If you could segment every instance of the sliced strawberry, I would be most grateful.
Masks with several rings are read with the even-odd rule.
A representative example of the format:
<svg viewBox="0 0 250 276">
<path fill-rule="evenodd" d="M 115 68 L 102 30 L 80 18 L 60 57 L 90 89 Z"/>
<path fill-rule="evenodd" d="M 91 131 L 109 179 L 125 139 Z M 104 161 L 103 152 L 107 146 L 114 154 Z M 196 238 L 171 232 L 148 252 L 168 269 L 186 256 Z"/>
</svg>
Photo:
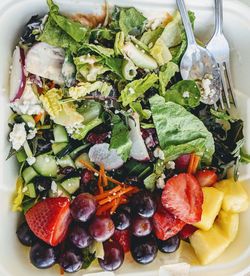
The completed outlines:
<svg viewBox="0 0 250 276">
<path fill-rule="evenodd" d="M 55 246 L 61 242 L 65 237 L 67 233 L 68 227 L 71 221 L 70 210 L 69 205 L 70 207 L 70 200 L 66 197 L 60 197 L 56 198 L 47 198 L 33 206 L 25 215 L 26 220 L 30 228 L 36 236 L 45 242 L 53 246 Z"/>
<path fill-rule="evenodd" d="M 159 207 L 154 215 L 152 220 L 154 228 L 154 232 L 157 238 L 161 240 L 166 240 L 177 234 L 183 227 L 186 223 L 176 218 L 170 213 L 162 206 L 159 206 Z"/>
<path fill-rule="evenodd" d="M 117 241 L 122 247 L 124 251 L 125 254 L 126 252 L 130 251 L 130 233 L 129 229 L 125 229 L 127 230 L 115 230 L 113 237 L 113 239 Z"/>
<path fill-rule="evenodd" d="M 198 228 L 192 225 L 188 224 L 186 224 L 182 229 L 179 234 L 179 235 L 181 239 L 186 239 L 190 237 Z"/>
<path fill-rule="evenodd" d="M 201 220 L 202 209 L 203 197 L 203 193 L 200 185 L 196 178 L 190 174 L 182 173 L 178 175 L 171 178 L 167 181 L 163 191 L 161 200 L 163 205 L 168 211 L 181 220 L 189 224 L 197 222 Z"/>
<path fill-rule="evenodd" d="M 201 170 L 197 172 L 195 176 L 202 187 L 208 187 L 212 186 L 217 182 L 218 178 L 218 177 L 215 170 L 211 170 L 205 169 L 206 170 Z"/>
</svg>

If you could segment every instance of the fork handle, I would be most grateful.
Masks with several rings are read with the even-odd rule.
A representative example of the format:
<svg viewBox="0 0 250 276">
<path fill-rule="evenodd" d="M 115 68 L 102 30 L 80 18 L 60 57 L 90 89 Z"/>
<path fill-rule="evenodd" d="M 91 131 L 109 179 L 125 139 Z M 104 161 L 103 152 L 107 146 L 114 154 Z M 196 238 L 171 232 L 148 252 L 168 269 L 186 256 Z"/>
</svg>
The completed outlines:
<svg viewBox="0 0 250 276">
<path fill-rule="evenodd" d="M 187 38 L 188 45 L 197 45 L 196 42 L 193 31 L 192 27 L 188 14 L 184 1 L 185 0 L 176 0 L 177 6 L 179 10 L 182 20 L 185 30 Z"/>
<path fill-rule="evenodd" d="M 223 30 L 223 0 L 215 0 L 215 34 L 222 34 Z"/>
</svg>

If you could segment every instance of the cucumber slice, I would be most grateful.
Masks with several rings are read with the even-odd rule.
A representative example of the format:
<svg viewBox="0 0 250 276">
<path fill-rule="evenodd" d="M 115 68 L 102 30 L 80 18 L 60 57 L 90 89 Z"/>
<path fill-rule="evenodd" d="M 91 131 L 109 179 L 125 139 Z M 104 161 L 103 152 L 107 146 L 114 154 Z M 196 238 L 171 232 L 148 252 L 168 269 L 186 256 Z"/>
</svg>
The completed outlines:
<svg viewBox="0 0 250 276">
<path fill-rule="evenodd" d="M 90 144 L 85 144 L 81 146 L 80 146 L 72 151 L 70 154 L 70 157 L 73 159 L 75 159 L 81 152 L 82 151 L 88 147 L 89 147 Z"/>
<path fill-rule="evenodd" d="M 48 177 L 56 177 L 57 175 L 58 166 L 57 166 L 56 162 L 55 157 L 47 154 L 43 154 L 36 157 L 36 161 L 33 166 L 34 168 L 40 175 Z"/>
<path fill-rule="evenodd" d="M 26 153 L 25 153 L 24 149 L 19 150 L 16 154 L 16 157 L 19 163 L 21 163 L 25 161 L 27 157 Z"/>
<path fill-rule="evenodd" d="M 59 159 L 57 159 L 57 164 L 63 168 L 68 167 L 68 166 L 71 167 L 75 168 L 75 164 L 71 157 L 68 155 L 64 156 L 63 158 Z"/>
<path fill-rule="evenodd" d="M 53 143 L 52 146 L 52 150 L 55 155 L 59 153 L 64 149 L 67 147 L 68 143 Z"/>
<path fill-rule="evenodd" d="M 28 189 L 23 193 L 26 195 L 31 198 L 36 198 L 36 192 L 35 187 L 33 183 L 30 183 L 28 184 L 23 188 L 27 187 L 26 188 Z"/>
<path fill-rule="evenodd" d="M 31 128 L 34 128 L 36 124 L 34 119 L 31 115 L 23 114 L 25 115 L 21 115 L 22 120 Z"/>
<path fill-rule="evenodd" d="M 136 67 L 132 61 L 130 60 L 124 60 L 122 66 L 122 71 L 123 77 L 127 80 L 131 80 L 136 76 L 137 72 Z"/>
<path fill-rule="evenodd" d="M 93 165 L 89 158 L 88 154 L 86 153 L 82 153 L 82 154 L 78 156 L 75 160 L 75 165 L 78 170 L 79 168 L 83 169 L 86 167 L 79 161 L 82 160 L 90 164 L 91 165 Z"/>
<path fill-rule="evenodd" d="M 55 125 L 54 129 L 53 130 L 54 137 L 55 143 L 67 143 L 68 141 L 68 135 L 64 127 L 60 125 Z"/>
<path fill-rule="evenodd" d="M 29 183 L 34 177 L 38 176 L 38 174 L 32 167 L 28 167 L 23 171 L 22 175 L 25 182 L 25 183 Z"/>
<path fill-rule="evenodd" d="M 62 188 L 66 190 L 69 194 L 73 194 L 79 189 L 80 185 L 80 177 L 73 177 L 75 178 L 71 178 L 66 180 L 61 183 Z"/>
<path fill-rule="evenodd" d="M 49 197 L 55 198 L 53 197 L 70 197 L 68 193 L 58 184 L 57 185 L 57 189 L 52 190 L 51 188 L 49 191 L 49 195 L 48 193 Z"/>
</svg>

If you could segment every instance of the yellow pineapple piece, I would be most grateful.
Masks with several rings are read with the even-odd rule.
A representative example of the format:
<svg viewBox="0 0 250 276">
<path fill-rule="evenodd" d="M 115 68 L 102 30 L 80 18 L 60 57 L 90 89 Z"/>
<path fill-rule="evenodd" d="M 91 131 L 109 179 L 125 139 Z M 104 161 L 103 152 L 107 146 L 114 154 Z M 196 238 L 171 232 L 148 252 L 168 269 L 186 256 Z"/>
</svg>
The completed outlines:
<svg viewBox="0 0 250 276">
<path fill-rule="evenodd" d="M 203 230 L 209 230 L 213 225 L 215 219 L 219 212 L 222 204 L 224 193 L 212 187 L 205 187 L 203 188 L 202 188 L 204 199 L 202 207 L 202 216 L 200 221 L 196 223 L 193 224 L 194 226 Z"/>
<path fill-rule="evenodd" d="M 223 180 L 215 184 L 214 187 L 223 192 L 224 194 L 224 198 L 222 204 L 222 209 L 228 212 L 237 213 L 245 211 L 248 207 L 249 204 L 248 200 L 248 196 L 242 185 L 239 182 L 235 182 L 232 178 L 230 179 Z"/>
</svg>

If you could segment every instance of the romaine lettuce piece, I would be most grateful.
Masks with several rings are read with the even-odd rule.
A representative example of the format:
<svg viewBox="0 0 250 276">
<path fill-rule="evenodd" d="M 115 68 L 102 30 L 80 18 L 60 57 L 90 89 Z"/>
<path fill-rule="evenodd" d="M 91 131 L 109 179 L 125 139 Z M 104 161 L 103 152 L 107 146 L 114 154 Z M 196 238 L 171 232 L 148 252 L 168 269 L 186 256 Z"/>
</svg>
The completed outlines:
<svg viewBox="0 0 250 276">
<path fill-rule="evenodd" d="M 164 28 L 160 26 L 158 27 L 154 30 L 149 30 L 143 33 L 142 37 L 141 37 L 140 41 L 146 45 L 150 48 L 152 48 L 152 47 L 155 43 L 162 33 L 164 29 Z"/>
<path fill-rule="evenodd" d="M 149 99 L 153 120 L 157 133 L 161 149 L 164 151 L 165 161 L 175 160 L 180 155 L 194 152 L 202 157 L 202 161 L 207 164 L 210 164 L 215 150 L 214 142 L 212 134 L 207 130 L 202 121 L 195 116 L 180 105 L 172 102 L 165 102 L 164 98 L 158 95 L 155 95 Z"/>
<path fill-rule="evenodd" d="M 118 32 L 116 35 L 115 39 L 114 48 L 115 54 L 116 56 L 123 55 L 123 48 L 125 41 L 125 36 L 123 32 Z"/>
<path fill-rule="evenodd" d="M 133 102 L 131 103 L 130 104 L 130 108 L 135 112 L 139 114 L 140 120 L 146 119 L 146 120 L 150 118 L 151 116 L 151 111 L 147 109 L 143 109 L 141 103 L 139 102 Z"/>
<path fill-rule="evenodd" d="M 150 53 L 152 57 L 156 60 L 159 66 L 161 66 L 167 63 L 168 62 L 172 59 L 172 55 L 169 49 L 166 45 L 164 41 L 162 39 L 158 39 L 152 48 L 150 49 Z"/>
<path fill-rule="evenodd" d="M 162 96 L 164 96 L 166 92 L 166 87 L 170 81 L 173 76 L 178 72 L 179 72 L 179 68 L 176 64 L 172 62 L 168 62 L 164 67 L 162 67 L 159 73 L 159 84 L 160 94 Z"/>
</svg>

